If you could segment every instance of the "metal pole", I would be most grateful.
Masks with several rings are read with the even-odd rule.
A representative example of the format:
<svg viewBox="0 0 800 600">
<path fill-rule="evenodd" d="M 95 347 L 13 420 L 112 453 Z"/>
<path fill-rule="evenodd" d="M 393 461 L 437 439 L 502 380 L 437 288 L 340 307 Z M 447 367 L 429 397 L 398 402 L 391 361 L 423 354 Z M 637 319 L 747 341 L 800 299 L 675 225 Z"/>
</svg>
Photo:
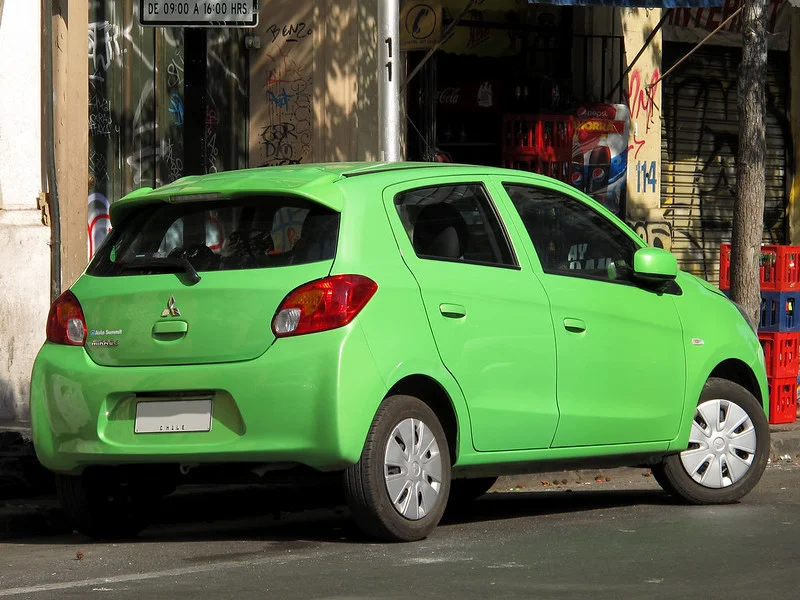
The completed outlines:
<svg viewBox="0 0 800 600">
<path fill-rule="evenodd" d="M 382 161 L 400 161 L 400 80 L 399 15 L 399 0 L 378 0 L 378 64 L 379 154 Z"/>
<path fill-rule="evenodd" d="M 196 28 L 190 27 L 184 29 L 185 76 L 184 85 L 184 118 L 183 131 L 184 153 L 184 175 L 201 175 L 206 173 L 206 93 L 207 32 L 206 28 Z"/>
</svg>

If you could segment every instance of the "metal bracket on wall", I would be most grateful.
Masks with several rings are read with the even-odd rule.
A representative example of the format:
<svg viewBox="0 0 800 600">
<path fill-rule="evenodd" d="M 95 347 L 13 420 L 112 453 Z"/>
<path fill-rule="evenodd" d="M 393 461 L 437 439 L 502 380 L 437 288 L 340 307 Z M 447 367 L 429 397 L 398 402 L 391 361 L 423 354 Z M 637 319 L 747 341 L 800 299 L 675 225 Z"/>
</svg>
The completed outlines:
<svg viewBox="0 0 800 600">
<path fill-rule="evenodd" d="M 261 49 L 261 40 L 259 36 L 254 36 L 250 35 L 244 37 L 245 48 L 249 50 L 257 49 Z"/>
<path fill-rule="evenodd" d="M 47 192 L 40 192 L 37 197 L 37 207 L 41 212 L 41 221 L 44 226 L 49 226 L 50 222 L 50 217 L 49 198 Z"/>
</svg>

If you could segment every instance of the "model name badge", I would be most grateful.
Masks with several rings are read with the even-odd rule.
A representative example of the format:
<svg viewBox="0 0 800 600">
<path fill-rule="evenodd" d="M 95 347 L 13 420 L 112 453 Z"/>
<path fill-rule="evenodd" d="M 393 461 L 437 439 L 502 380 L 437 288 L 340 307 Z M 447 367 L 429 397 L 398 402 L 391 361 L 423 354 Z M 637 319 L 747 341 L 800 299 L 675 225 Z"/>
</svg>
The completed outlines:
<svg viewBox="0 0 800 600">
<path fill-rule="evenodd" d="M 99 329 L 90 331 L 90 336 L 113 335 L 123 335 L 123 329 L 107 330 Z"/>
<path fill-rule="evenodd" d="M 113 339 L 108 339 L 106 340 L 92 340 L 90 343 L 91 346 L 96 347 L 115 347 L 119 345 L 119 340 Z"/>
</svg>

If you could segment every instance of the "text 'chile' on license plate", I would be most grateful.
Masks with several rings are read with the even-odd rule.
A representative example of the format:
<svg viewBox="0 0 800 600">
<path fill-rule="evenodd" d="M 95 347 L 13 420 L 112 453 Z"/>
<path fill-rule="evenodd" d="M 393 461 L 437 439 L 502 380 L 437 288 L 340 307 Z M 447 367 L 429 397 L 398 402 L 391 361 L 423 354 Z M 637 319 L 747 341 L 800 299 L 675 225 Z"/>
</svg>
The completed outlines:
<svg viewBox="0 0 800 600">
<path fill-rule="evenodd" d="M 138 402 L 136 406 L 135 433 L 168 433 L 191 432 L 207 432 L 211 430 L 212 414 L 212 399 L 202 399 L 200 400 L 163 401 L 154 401 Z"/>
</svg>

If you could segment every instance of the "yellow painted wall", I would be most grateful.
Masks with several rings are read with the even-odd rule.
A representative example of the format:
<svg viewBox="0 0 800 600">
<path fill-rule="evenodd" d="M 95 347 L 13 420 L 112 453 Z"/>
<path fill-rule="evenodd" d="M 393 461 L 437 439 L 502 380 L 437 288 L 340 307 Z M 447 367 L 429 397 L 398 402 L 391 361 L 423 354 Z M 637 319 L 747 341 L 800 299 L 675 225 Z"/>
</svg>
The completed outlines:
<svg viewBox="0 0 800 600">
<path fill-rule="evenodd" d="M 627 75 L 627 93 L 631 116 L 628 162 L 627 187 L 628 200 L 627 219 L 648 243 L 669 249 L 671 245 L 671 228 L 664 218 L 661 203 L 661 124 L 662 86 L 658 82 L 662 68 L 662 37 L 659 31 Z M 620 9 L 621 29 L 625 38 L 625 65 L 630 65 L 661 18 L 661 9 Z"/>
<path fill-rule="evenodd" d="M 259 26 L 251 33 L 259 38 L 262 48 L 251 50 L 249 158 L 251 166 L 274 165 L 347 160 L 371 160 L 377 157 L 378 138 L 376 1 L 340 0 L 264 0 L 260 3 Z"/>
<path fill-rule="evenodd" d="M 314 11 L 312 2 L 285 0 L 270 0 L 259 3 L 259 26 L 251 32 L 260 39 L 261 48 L 250 53 L 250 97 L 249 166 L 290 164 L 313 161 L 314 140 L 314 86 L 313 69 Z"/>
<path fill-rule="evenodd" d="M 56 174 L 61 215 L 62 290 L 66 290 L 80 275 L 85 267 L 88 248 L 87 231 L 88 153 L 88 63 L 87 58 L 88 0 L 60 0 L 54 4 L 53 25 L 53 71 L 55 136 L 53 140 L 57 170 Z"/>
</svg>

